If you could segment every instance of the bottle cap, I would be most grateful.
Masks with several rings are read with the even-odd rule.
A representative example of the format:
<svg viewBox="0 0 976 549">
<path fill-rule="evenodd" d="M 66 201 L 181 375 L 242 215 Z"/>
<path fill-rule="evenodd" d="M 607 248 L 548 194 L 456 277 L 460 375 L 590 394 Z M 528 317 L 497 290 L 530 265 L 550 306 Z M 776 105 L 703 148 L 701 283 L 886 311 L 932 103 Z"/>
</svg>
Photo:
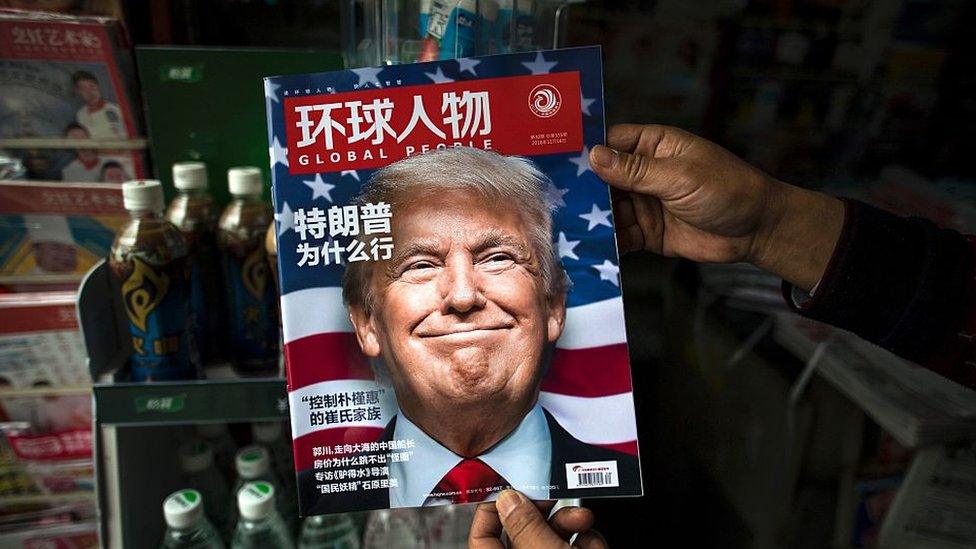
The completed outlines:
<svg viewBox="0 0 976 549">
<path fill-rule="evenodd" d="M 223 423 L 206 423 L 197 425 L 197 430 L 200 435 L 208 439 L 213 439 L 221 436 L 227 433 L 227 425 Z"/>
<path fill-rule="evenodd" d="M 123 183 L 123 204 L 125 209 L 131 211 L 150 211 L 155 212 L 162 211 L 165 207 L 162 186 L 158 180 L 134 180 Z"/>
<path fill-rule="evenodd" d="M 252 480 L 257 479 L 267 474 L 269 470 L 269 456 L 268 452 L 264 447 L 256 445 L 250 445 L 239 450 L 236 455 L 235 463 L 237 472 L 240 477 L 247 480 Z"/>
<path fill-rule="evenodd" d="M 203 162 L 191 161 L 189 162 L 180 162 L 173 164 L 172 169 L 173 180 L 175 188 L 179 190 L 205 190 L 208 186 L 206 166 Z"/>
<path fill-rule="evenodd" d="M 271 515 L 275 510 L 275 493 L 273 485 L 267 482 L 260 481 L 246 483 L 239 491 L 237 497 L 239 510 L 242 517 L 249 520 L 261 520 Z"/>
<path fill-rule="evenodd" d="M 197 473 L 205 470 L 212 466 L 213 462 L 213 452 L 210 445 L 206 442 L 202 440 L 192 440 L 181 446 L 179 453 L 181 468 L 185 473 Z"/>
<path fill-rule="evenodd" d="M 228 169 L 228 187 L 231 194 L 237 196 L 257 195 L 261 194 L 263 187 L 263 180 L 260 169 L 256 167 L 236 167 Z"/>
<path fill-rule="evenodd" d="M 173 528 L 184 528 L 193 524 L 202 518 L 204 514 L 203 504 L 201 495 L 198 491 L 191 489 L 182 489 L 171 494 L 164 500 L 163 507 L 165 521 L 167 525 Z"/>
<path fill-rule="evenodd" d="M 281 437 L 282 429 L 281 422 L 257 422 L 252 424 L 252 432 L 254 440 L 260 443 L 267 444 L 275 442 Z"/>
</svg>

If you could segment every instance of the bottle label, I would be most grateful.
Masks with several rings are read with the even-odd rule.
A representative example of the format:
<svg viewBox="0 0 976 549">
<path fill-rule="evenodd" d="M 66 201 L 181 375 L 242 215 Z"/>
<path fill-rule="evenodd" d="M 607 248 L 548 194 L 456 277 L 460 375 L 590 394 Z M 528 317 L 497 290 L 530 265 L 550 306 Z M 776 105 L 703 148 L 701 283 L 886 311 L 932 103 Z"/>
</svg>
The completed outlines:
<svg viewBox="0 0 976 549">
<path fill-rule="evenodd" d="M 270 276 L 266 252 L 262 246 L 256 246 L 242 259 L 229 253 L 224 254 L 223 260 L 228 296 L 230 329 L 230 350 L 237 365 L 245 369 L 265 370 L 277 367 L 279 343 L 277 303 L 276 292 Z"/>
<path fill-rule="evenodd" d="M 168 380 L 193 378 L 197 377 L 191 356 L 194 351 L 188 334 L 189 314 L 187 303 L 188 291 L 183 261 L 175 261 L 164 268 L 157 268 L 134 256 L 131 260 L 132 270 L 122 283 L 122 296 L 128 319 L 134 352 L 132 356 L 132 381 Z"/>
</svg>

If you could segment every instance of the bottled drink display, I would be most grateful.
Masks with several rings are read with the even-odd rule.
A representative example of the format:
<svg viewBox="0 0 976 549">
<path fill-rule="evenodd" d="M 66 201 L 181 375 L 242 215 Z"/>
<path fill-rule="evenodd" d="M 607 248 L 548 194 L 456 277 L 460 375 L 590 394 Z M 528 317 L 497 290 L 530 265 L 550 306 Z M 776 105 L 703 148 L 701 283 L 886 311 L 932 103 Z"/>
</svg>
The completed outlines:
<svg viewBox="0 0 976 549">
<path fill-rule="evenodd" d="M 259 169 L 252 167 L 231 168 L 228 172 L 228 186 L 233 199 L 221 215 L 218 226 L 218 241 L 227 295 L 227 313 L 229 325 L 229 353 L 235 369 L 242 375 L 271 375 L 277 373 L 279 356 L 278 313 L 276 289 L 269 271 L 265 246 L 265 231 L 274 218 L 270 206 L 261 199 L 263 180 Z"/>
<path fill-rule="evenodd" d="M 190 379 L 199 377 L 199 357 L 190 327 L 188 255 L 186 240 L 177 228 L 162 216 L 164 205 L 162 188 L 158 180 L 129 181 L 123 185 L 123 202 L 131 218 L 119 231 L 112 247 L 109 262 L 110 270 L 121 286 L 121 297 L 126 313 L 132 340 L 131 375 L 133 381 Z"/>
<path fill-rule="evenodd" d="M 194 337 L 204 363 L 211 363 L 220 358 L 222 353 L 224 332 L 221 321 L 223 317 L 222 300 L 222 288 L 216 244 L 216 232 L 219 210 L 208 190 L 206 166 L 201 162 L 181 162 L 173 165 L 172 170 L 174 185 L 178 192 L 177 196 L 172 200 L 166 213 L 166 218 L 180 230 L 187 242 L 190 256 L 190 310 Z"/>
<path fill-rule="evenodd" d="M 358 528 L 348 514 L 310 516 L 303 521 L 298 543 L 298 549 L 359 549 L 360 545 Z"/>
<path fill-rule="evenodd" d="M 226 480 L 215 467 L 213 451 L 207 442 L 198 439 L 189 441 L 180 447 L 179 455 L 182 473 L 186 485 L 198 491 L 207 503 L 206 514 L 223 539 L 229 539 L 233 528 L 234 515 L 230 497 L 231 493 Z"/>
<path fill-rule="evenodd" d="M 276 510 L 275 499 L 275 488 L 268 482 L 250 482 L 243 485 L 238 494 L 238 508 L 240 516 L 231 545 L 233 549 L 256 549 L 271 548 L 286 549 L 294 547 L 292 539 L 284 523 Z"/>
<path fill-rule="evenodd" d="M 204 501 L 201 495 L 197 490 L 189 489 L 182 489 L 170 495 L 164 500 L 163 507 L 164 518 L 167 526 L 162 540 L 160 544 L 161 549 L 223 549 L 224 545 L 216 531 L 206 518 L 204 511 Z"/>
</svg>

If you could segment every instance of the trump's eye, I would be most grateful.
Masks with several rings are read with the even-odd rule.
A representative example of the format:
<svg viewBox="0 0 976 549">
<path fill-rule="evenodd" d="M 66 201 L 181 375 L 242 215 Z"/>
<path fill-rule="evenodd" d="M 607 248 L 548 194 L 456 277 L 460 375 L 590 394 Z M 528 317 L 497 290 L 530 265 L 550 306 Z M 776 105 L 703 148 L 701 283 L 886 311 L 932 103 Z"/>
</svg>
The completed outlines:
<svg viewBox="0 0 976 549">
<path fill-rule="evenodd" d="M 480 264 L 487 269 L 504 269 L 514 264 L 515 260 L 512 254 L 505 252 L 492 252 L 481 259 Z"/>
<path fill-rule="evenodd" d="M 509 254 L 501 252 L 491 254 L 487 259 L 486 257 L 486 261 L 491 262 L 496 262 L 513 261 L 513 257 Z"/>
<path fill-rule="evenodd" d="M 420 270 L 432 268 L 436 267 L 431 261 L 425 260 L 419 260 L 408 264 L 403 270 L 405 271 Z"/>
</svg>

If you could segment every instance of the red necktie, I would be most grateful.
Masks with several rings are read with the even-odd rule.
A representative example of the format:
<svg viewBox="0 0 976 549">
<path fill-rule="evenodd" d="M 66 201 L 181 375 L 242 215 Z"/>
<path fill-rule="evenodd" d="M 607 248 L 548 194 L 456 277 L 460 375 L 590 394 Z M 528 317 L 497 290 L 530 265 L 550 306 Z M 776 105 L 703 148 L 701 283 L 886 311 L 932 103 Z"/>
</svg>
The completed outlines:
<svg viewBox="0 0 976 549">
<path fill-rule="evenodd" d="M 431 497 L 449 499 L 456 504 L 480 502 L 509 484 L 505 479 L 485 463 L 478 459 L 463 459 L 460 463 L 450 470 L 440 481 L 431 493 Z"/>
</svg>

